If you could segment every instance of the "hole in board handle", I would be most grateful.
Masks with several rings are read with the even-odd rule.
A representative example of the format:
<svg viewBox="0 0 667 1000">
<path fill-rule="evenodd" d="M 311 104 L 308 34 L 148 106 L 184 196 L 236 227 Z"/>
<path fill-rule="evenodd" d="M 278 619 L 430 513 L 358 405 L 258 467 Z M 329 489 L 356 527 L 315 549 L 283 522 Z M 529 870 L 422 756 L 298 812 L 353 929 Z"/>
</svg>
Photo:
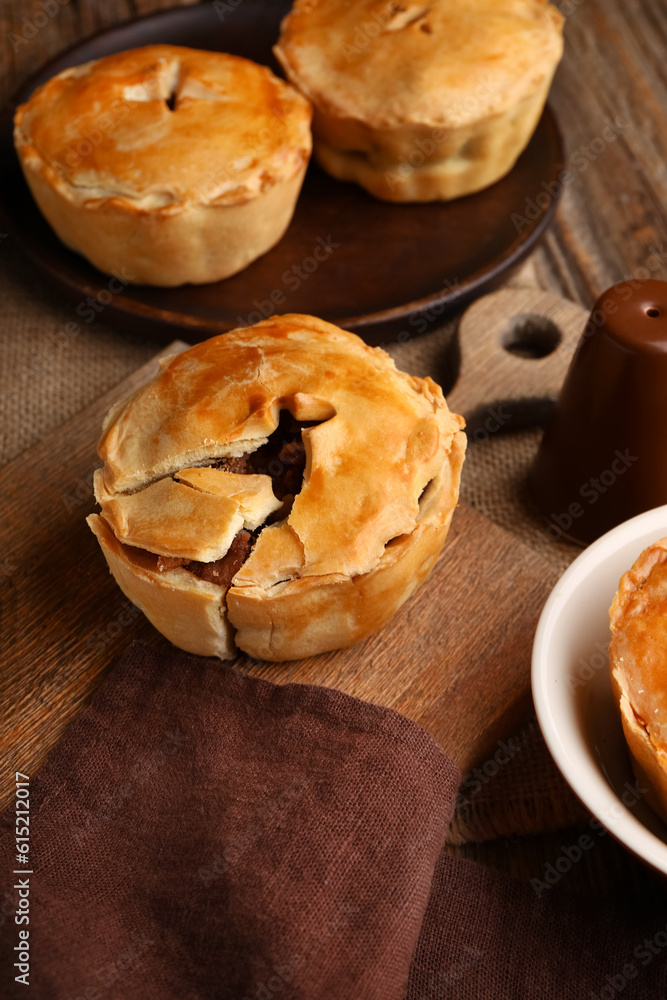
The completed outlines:
<svg viewBox="0 0 667 1000">
<path fill-rule="evenodd" d="M 518 357 L 534 360 L 544 358 L 553 353 L 562 341 L 562 334 L 557 325 L 549 318 L 539 314 L 528 314 L 516 315 L 510 319 L 507 325 L 500 335 L 500 341 L 504 350 Z"/>
</svg>

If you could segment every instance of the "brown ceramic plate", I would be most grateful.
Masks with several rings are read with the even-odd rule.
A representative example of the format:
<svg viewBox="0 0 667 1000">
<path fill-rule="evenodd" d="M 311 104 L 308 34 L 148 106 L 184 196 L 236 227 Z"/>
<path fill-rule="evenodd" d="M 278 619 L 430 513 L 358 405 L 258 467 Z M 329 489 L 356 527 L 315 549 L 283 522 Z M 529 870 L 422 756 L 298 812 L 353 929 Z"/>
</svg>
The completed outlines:
<svg viewBox="0 0 667 1000">
<path fill-rule="evenodd" d="M 0 205 L 4 225 L 43 273 L 84 313 L 86 298 L 102 293 L 105 317 L 123 328 L 168 338 L 183 334 L 191 342 L 258 320 L 272 311 L 312 313 L 361 334 L 369 343 L 380 344 L 417 335 L 495 286 L 528 254 L 554 215 L 559 193 L 558 177 L 563 168 L 563 143 L 553 116 L 547 109 L 528 148 L 507 177 L 481 193 L 446 203 L 395 205 L 376 200 L 356 185 L 337 182 L 312 163 L 291 225 L 280 244 L 239 274 L 219 283 L 170 289 L 128 285 L 121 293 L 110 296 L 107 278 L 82 257 L 64 247 L 40 215 L 23 180 L 13 148 L 11 121 L 16 104 L 26 99 L 35 87 L 65 68 L 129 48 L 160 42 L 232 52 L 279 69 L 270 49 L 278 36 L 280 20 L 290 7 L 290 0 L 231 0 L 227 3 L 172 9 L 111 28 L 77 44 L 47 64 L 21 87 L 0 121 Z"/>
</svg>

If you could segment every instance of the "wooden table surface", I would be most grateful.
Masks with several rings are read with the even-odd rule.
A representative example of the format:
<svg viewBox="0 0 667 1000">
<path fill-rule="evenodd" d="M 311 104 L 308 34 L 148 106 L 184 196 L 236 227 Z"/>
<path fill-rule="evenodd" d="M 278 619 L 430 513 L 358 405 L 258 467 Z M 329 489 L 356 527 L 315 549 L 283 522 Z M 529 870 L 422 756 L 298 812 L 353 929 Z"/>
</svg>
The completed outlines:
<svg viewBox="0 0 667 1000">
<path fill-rule="evenodd" d="M 667 279 L 667 5 L 664 0 L 560 0 L 559 5 L 566 15 L 565 56 L 557 73 L 550 99 L 564 134 L 569 175 L 555 221 L 531 260 L 531 274 L 536 283 L 588 306 L 609 286 L 627 277 Z M 54 54 L 81 38 L 124 19 L 178 5 L 169 0 L 4 0 L 0 4 L 0 97 L 3 101 L 28 75 Z M 637 893 L 651 891 L 651 879 L 609 838 L 569 877 L 569 888 L 600 892 L 631 887 Z M 503 839 L 467 851 L 506 870 L 529 875 L 542 873 L 545 859 L 557 857 L 565 832 L 548 837 Z"/>
</svg>

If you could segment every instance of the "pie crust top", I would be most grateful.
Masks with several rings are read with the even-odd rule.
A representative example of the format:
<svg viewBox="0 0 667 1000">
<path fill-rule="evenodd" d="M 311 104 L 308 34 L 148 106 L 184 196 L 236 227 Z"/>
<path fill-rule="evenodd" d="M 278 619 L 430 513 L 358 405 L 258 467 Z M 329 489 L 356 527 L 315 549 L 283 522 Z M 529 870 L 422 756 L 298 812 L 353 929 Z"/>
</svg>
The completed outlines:
<svg viewBox="0 0 667 1000">
<path fill-rule="evenodd" d="M 667 537 L 644 550 L 631 569 L 622 578 L 610 612 L 611 631 L 610 662 L 613 676 L 630 705 L 640 725 L 645 729 L 653 744 L 667 751 Z"/>
<path fill-rule="evenodd" d="M 298 0 L 283 22 L 275 52 L 291 80 L 323 111 L 338 117 L 360 119 L 377 129 L 390 129 L 409 123 L 455 126 L 505 112 L 539 89 L 562 55 L 562 15 L 544 0 L 333 0 Z"/>
<path fill-rule="evenodd" d="M 386 352 L 368 346 L 356 336 L 311 316 L 285 315 L 213 338 L 167 360 L 159 376 L 128 399 L 119 402 L 108 415 L 98 451 L 105 464 L 95 478 L 96 495 L 106 520 L 122 542 L 162 554 L 202 559 L 218 558 L 241 527 L 253 529 L 278 507 L 268 475 L 239 476 L 214 467 L 216 459 L 250 454 L 262 446 L 277 427 L 281 410 L 288 410 L 297 421 L 313 423 L 301 432 L 306 458 L 303 484 L 286 519 L 263 529 L 236 582 L 274 583 L 286 569 L 303 577 L 342 574 L 348 577 L 368 572 L 378 564 L 388 542 L 414 531 L 423 495 L 449 462 L 454 445 L 461 450 L 463 418 L 450 412 L 440 389 L 430 378 L 421 379 L 399 372 Z"/>
<path fill-rule="evenodd" d="M 297 173 L 311 153 L 310 102 L 264 67 L 236 56 L 167 45 L 153 45 L 116 54 L 63 71 L 39 87 L 15 115 L 15 142 L 25 167 L 40 170 L 71 202 L 88 204 L 106 198 L 125 208 L 174 212 L 196 204 L 227 205 L 244 203 Z"/>
</svg>

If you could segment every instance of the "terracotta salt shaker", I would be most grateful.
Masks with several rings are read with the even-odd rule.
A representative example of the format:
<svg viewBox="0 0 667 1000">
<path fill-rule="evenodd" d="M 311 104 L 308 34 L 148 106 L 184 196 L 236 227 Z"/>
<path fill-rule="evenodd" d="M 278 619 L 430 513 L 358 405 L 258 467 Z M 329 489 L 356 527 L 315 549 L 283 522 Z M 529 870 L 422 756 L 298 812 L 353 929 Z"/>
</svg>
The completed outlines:
<svg viewBox="0 0 667 1000">
<path fill-rule="evenodd" d="M 548 523 L 547 532 L 553 538 L 565 536 L 587 544 L 621 522 L 648 509 L 667 503 L 667 282 L 652 280 L 633 280 L 613 286 L 597 300 L 564 381 L 556 406 L 528 477 L 529 490 Z"/>
</svg>

